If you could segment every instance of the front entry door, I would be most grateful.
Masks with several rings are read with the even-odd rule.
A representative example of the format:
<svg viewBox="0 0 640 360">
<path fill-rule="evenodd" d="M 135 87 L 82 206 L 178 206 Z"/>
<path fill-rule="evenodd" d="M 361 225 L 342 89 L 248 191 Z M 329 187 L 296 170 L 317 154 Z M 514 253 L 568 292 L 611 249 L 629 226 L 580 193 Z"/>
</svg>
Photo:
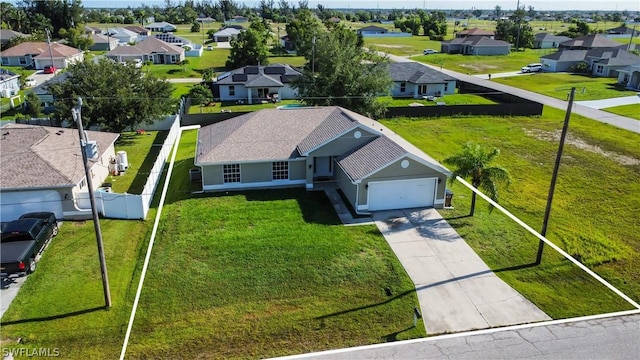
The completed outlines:
<svg viewBox="0 0 640 360">
<path fill-rule="evenodd" d="M 332 161 L 333 157 L 330 156 L 326 157 L 314 157 L 314 175 L 317 177 L 324 177 L 333 175 L 333 163 Z"/>
</svg>

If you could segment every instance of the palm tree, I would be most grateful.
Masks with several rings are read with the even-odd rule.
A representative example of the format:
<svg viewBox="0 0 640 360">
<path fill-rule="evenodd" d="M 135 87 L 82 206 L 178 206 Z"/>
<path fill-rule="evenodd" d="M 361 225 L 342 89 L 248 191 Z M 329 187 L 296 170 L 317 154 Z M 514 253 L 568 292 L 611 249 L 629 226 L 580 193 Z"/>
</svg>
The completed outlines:
<svg viewBox="0 0 640 360">
<path fill-rule="evenodd" d="M 491 151 L 487 151 L 478 144 L 474 143 L 466 143 L 463 147 L 461 152 L 444 160 L 444 162 L 457 168 L 453 172 L 452 182 L 458 176 L 462 178 L 470 178 L 472 186 L 481 190 L 494 201 L 498 201 L 498 191 L 497 182 L 510 184 L 510 176 L 507 170 L 500 166 L 488 166 L 500 153 L 499 149 L 495 148 Z M 476 200 L 476 193 L 473 191 L 470 216 L 474 216 Z"/>
</svg>

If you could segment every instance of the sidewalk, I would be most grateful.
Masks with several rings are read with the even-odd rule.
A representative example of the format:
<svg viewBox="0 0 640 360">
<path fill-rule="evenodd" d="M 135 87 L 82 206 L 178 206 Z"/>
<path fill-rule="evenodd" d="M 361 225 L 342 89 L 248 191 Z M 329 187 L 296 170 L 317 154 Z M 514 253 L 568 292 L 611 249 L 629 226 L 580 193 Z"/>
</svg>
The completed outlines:
<svg viewBox="0 0 640 360">
<path fill-rule="evenodd" d="M 431 335 L 445 333 L 450 333 L 551 320 L 546 314 L 496 276 L 480 258 L 439 214 L 434 208 L 425 209 L 382 211 L 374 213 L 373 219 L 411 278 L 415 285 L 427 333 Z"/>
</svg>

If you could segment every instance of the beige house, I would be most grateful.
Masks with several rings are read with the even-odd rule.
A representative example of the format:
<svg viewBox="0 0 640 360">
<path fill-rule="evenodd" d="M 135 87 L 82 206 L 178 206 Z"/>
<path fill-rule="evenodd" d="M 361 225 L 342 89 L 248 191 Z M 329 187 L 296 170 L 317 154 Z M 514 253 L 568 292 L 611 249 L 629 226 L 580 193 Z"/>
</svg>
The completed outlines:
<svg viewBox="0 0 640 360">
<path fill-rule="evenodd" d="M 0 58 L 2 65 L 27 67 L 32 66 L 36 69 L 42 69 L 46 66 L 53 64 L 56 68 L 60 69 L 65 68 L 74 63 L 82 62 L 84 58 L 83 51 L 63 44 L 55 43 L 51 43 L 50 46 L 45 42 L 24 42 L 7 49 L 0 52 Z"/>
<path fill-rule="evenodd" d="M 312 107 L 292 109 L 267 109 L 243 115 L 221 122 L 203 127 L 199 130 L 195 165 L 201 168 L 202 189 L 206 191 L 222 191 L 259 188 L 304 186 L 311 191 L 320 183 L 340 188 L 356 212 L 363 214 L 378 210 L 433 206 L 441 208 L 444 204 L 446 182 L 451 173 L 436 161 L 376 121 L 340 107 Z"/>
</svg>

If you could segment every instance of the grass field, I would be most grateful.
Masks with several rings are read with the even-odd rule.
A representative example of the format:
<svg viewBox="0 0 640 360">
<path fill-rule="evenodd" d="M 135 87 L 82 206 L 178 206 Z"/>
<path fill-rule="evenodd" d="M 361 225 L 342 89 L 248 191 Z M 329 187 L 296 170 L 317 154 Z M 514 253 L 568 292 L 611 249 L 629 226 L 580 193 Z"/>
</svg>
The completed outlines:
<svg viewBox="0 0 640 360">
<path fill-rule="evenodd" d="M 412 59 L 418 61 L 438 66 L 461 73 L 472 74 L 500 73 L 505 72 L 518 71 L 524 66 L 529 63 L 539 62 L 539 57 L 550 52 L 549 49 L 526 49 L 525 51 L 517 52 L 513 52 L 508 55 L 500 56 L 476 56 L 457 54 L 437 54 L 413 56 Z"/>
<path fill-rule="evenodd" d="M 412 283 L 375 226 L 346 227 L 341 224 L 324 193 L 297 189 L 260 191 L 194 196 L 184 191 L 189 188 L 188 169 L 192 167 L 196 133 L 192 131 L 184 135 L 157 238 L 128 353 L 129 357 L 194 357 L 207 352 L 213 358 L 259 358 L 424 336 L 424 327 L 412 328 L 412 311 L 417 302 Z"/>
<path fill-rule="evenodd" d="M 491 80 L 503 84 L 531 91 L 559 99 L 566 100 L 571 87 L 576 87 L 575 101 L 594 100 L 627 96 L 635 95 L 637 92 L 622 88 L 617 86 L 615 78 L 607 78 L 587 76 L 588 75 L 561 73 L 541 73 L 531 76 L 521 76 L 498 78 Z"/>
<path fill-rule="evenodd" d="M 640 135 L 622 130 L 574 115 L 571 120 L 569 142 L 565 148 L 547 237 L 637 301 L 640 299 L 640 274 L 637 270 L 640 263 L 640 221 L 635 214 L 640 205 L 640 149 L 637 145 Z M 489 213 L 484 202 L 480 204 L 474 217 L 467 217 L 471 193 L 461 186 L 453 184 L 455 211 L 442 211 L 443 215 L 500 277 L 554 318 L 592 314 L 630 308 L 624 302 L 547 248 L 541 267 L 530 266 L 535 258 L 538 241 L 498 212 Z M 500 203 L 533 227 L 540 229 L 557 146 L 557 137 L 562 125 L 563 111 L 546 108 L 541 118 L 499 118 L 477 117 L 432 120 L 396 119 L 382 121 L 389 127 L 439 160 L 456 153 L 464 142 L 471 141 L 500 148 L 501 152 L 498 162 L 509 170 L 514 180 L 510 187 L 502 191 Z"/>
<path fill-rule="evenodd" d="M 640 120 L 640 105 L 636 104 L 626 105 L 606 108 L 602 109 L 602 110 L 616 114 Z"/>
<path fill-rule="evenodd" d="M 484 104 L 495 104 L 495 102 L 489 99 L 479 96 L 471 94 L 459 94 L 454 94 L 448 95 L 438 98 L 438 101 L 429 101 L 424 99 L 404 98 L 394 98 L 390 96 L 381 97 L 377 98 L 380 102 L 385 103 L 389 107 L 399 107 L 410 106 L 410 104 L 421 104 L 425 106 L 437 106 L 437 102 L 443 102 L 448 105 Z"/>
</svg>

